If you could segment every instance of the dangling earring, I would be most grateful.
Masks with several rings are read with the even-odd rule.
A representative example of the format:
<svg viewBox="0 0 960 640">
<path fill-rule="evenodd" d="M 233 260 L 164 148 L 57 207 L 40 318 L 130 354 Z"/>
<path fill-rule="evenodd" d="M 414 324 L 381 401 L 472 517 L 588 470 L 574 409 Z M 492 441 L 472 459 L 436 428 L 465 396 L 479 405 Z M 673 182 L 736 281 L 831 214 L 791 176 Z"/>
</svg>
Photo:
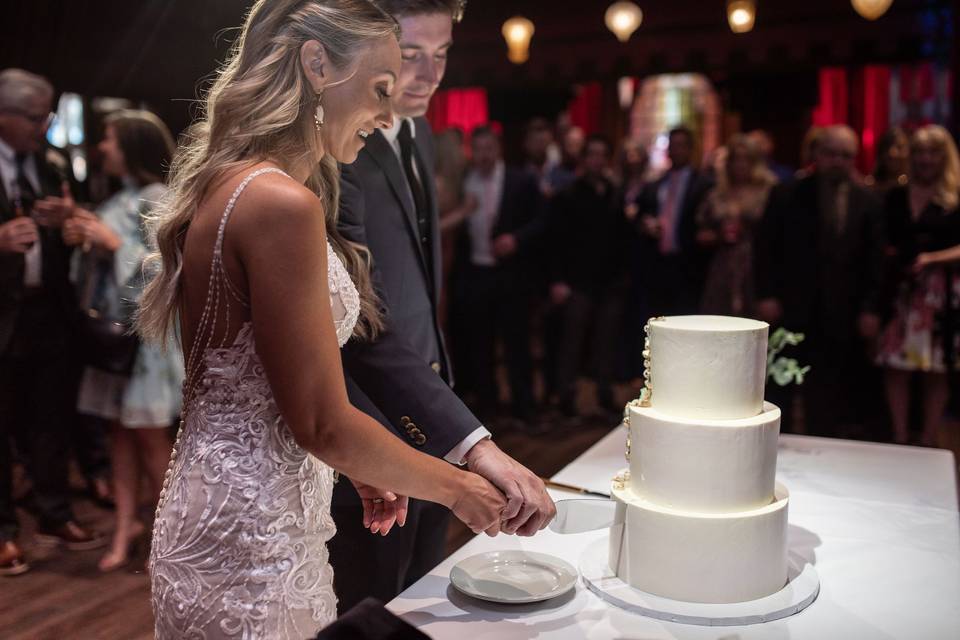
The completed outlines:
<svg viewBox="0 0 960 640">
<path fill-rule="evenodd" d="M 315 125 L 318 132 L 320 131 L 322 126 L 324 123 L 324 109 L 322 103 L 322 92 L 317 92 L 317 103 L 315 111 Z"/>
</svg>

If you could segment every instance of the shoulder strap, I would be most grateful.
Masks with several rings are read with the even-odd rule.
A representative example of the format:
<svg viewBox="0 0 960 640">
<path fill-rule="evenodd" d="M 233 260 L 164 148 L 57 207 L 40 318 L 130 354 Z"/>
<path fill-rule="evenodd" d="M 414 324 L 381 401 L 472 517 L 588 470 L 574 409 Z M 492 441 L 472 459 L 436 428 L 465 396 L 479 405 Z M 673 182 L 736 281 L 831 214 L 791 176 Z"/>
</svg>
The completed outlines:
<svg viewBox="0 0 960 640">
<path fill-rule="evenodd" d="M 226 225 L 233 211 L 237 200 L 242 193 L 252 180 L 261 175 L 268 173 L 275 173 L 287 176 L 287 174 L 278 168 L 271 167 L 267 167 L 256 170 L 245 177 L 237 187 L 233 193 L 226 206 L 219 225 L 214 250 L 214 261 L 218 263 L 221 257 Z"/>
<path fill-rule="evenodd" d="M 246 304 L 241 293 L 230 281 L 222 261 L 222 252 L 226 225 L 240 195 L 254 178 L 267 173 L 287 174 L 277 168 L 270 167 L 258 169 L 246 176 L 236 188 L 226 206 L 220 221 L 214 247 L 206 299 L 189 354 L 185 364 L 186 375 L 184 382 L 184 406 L 191 399 L 195 389 L 197 378 L 203 367 L 203 354 L 213 344 L 214 330 L 220 315 L 221 297 L 224 303 L 223 315 L 227 323 L 223 331 L 220 347 L 226 346 L 226 340 L 230 332 L 229 322 L 230 314 L 230 293 L 240 304 Z"/>
</svg>

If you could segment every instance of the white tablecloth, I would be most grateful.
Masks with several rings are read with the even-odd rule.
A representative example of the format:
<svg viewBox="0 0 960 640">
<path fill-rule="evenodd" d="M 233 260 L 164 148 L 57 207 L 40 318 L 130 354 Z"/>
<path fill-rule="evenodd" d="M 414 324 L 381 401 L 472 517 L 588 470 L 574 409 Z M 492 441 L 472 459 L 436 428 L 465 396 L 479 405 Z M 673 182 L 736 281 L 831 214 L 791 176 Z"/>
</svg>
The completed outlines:
<svg viewBox="0 0 960 640">
<path fill-rule="evenodd" d="M 755 626 L 706 628 L 659 621 L 622 611 L 596 597 L 581 582 L 572 593 L 542 604 L 510 606 L 485 603 L 461 595 L 449 586 L 450 567 L 463 558 L 492 549 L 527 549 L 553 554 L 577 566 L 584 547 L 604 535 L 603 531 L 561 536 L 547 530 L 532 538 L 478 536 L 387 605 L 389 609 L 437 640 L 614 639 L 831 640 L 887 639 L 940 640 L 960 638 L 960 527 L 954 457 L 949 451 L 786 435 L 780 439 L 778 478 L 792 492 L 789 510 L 791 549 L 813 559 L 821 580 L 821 595 L 808 609 L 787 619 Z M 554 480 L 607 492 L 612 475 L 626 464 L 623 458 L 625 430 L 617 429 L 555 476 Z M 561 492 L 553 492 L 556 499 L 575 497 Z"/>
</svg>

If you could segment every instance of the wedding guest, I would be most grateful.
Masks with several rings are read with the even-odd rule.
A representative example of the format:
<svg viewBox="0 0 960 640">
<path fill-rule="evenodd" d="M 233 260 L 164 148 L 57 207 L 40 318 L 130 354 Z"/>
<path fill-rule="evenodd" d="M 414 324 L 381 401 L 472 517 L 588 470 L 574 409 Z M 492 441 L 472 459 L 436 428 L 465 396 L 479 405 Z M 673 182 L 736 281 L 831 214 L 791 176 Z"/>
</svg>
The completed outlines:
<svg viewBox="0 0 960 640">
<path fill-rule="evenodd" d="M 885 368 L 887 397 L 896 443 L 907 443 L 909 439 L 910 380 L 913 373 L 922 373 L 923 411 L 922 445 L 936 446 L 939 427 L 949 398 L 948 373 L 956 369 L 960 355 L 960 270 L 949 261 L 960 241 L 960 212 L 957 207 L 960 190 L 960 161 L 957 149 L 949 133 L 939 125 L 928 125 L 916 131 L 910 142 L 910 180 L 908 185 L 894 187 L 887 193 L 886 206 L 887 241 L 897 266 L 896 297 L 893 316 L 881 335 L 878 362 Z"/>
<path fill-rule="evenodd" d="M 746 134 L 749 139 L 757 148 L 767 169 L 781 182 L 792 179 L 794 172 L 791 168 L 781 163 L 777 162 L 774 156 L 775 148 L 775 143 L 773 137 L 768 131 L 761 129 L 755 129 Z"/>
<path fill-rule="evenodd" d="M 650 317 L 647 307 L 646 295 L 642 285 L 644 273 L 644 262 L 642 258 L 643 240 L 635 233 L 628 233 L 627 248 L 629 271 L 629 285 L 626 307 L 626 329 L 623 333 L 623 340 L 626 347 L 624 356 L 625 360 L 626 374 L 631 378 L 639 378 L 643 372 L 643 359 L 644 335 L 641 329 Z M 638 199 L 648 183 L 649 155 L 646 148 L 640 141 L 633 138 L 625 138 L 621 144 L 619 166 L 620 196 L 624 219 L 632 224 L 639 214 Z"/>
<path fill-rule="evenodd" d="M 47 543 L 64 544 L 73 551 L 100 547 L 107 541 L 77 524 L 70 505 L 66 461 L 70 443 L 65 430 L 69 421 L 75 388 L 70 375 L 70 339 L 75 302 L 69 279 L 69 252 L 61 236 L 62 217 L 35 210 L 36 202 L 66 194 L 64 184 L 69 176 L 68 164 L 45 146 L 45 137 L 51 118 L 54 90 L 46 79 L 21 69 L 6 69 L 0 72 L 0 269 L 0 575 L 17 575 L 30 569 L 17 541 L 19 526 L 13 501 L 11 437 L 17 440 L 33 483 L 33 507 L 38 517 L 38 538 Z"/>
<path fill-rule="evenodd" d="M 549 184 L 549 193 L 552 194 L 567 187 L 575 180 L 579 172 L 585 143 L 585 133 L 580 127 L 573 125 L 563 131 L 560 162 L 552 167 L 547 174 L 547 180 Z"/>
<path fill-rule="evenodd" d="M 440 248 L 442 271 L 442 282 L 449 283 L 456 258 L 456 241 L 460 228 L 476 206 L 476 201 L 473 196 L 466 193 L 464 181 L 467 169 L 467 159 L 463 149 L 463 140 L 458 129 L 449 129 L 435 136 L 435 151 L 436 157 L 434 163 L 437 209 L 439 218 Z M 443 287 L 440 292 L 440 298 L 437 312 L 442 326 L 446 329 L 449 305 L 449 287 Z"/>
<path fill-rule="evenodd" d="M 692 131 L 685 127 L 677 127 L 670 132 L 668 153 L 671 163 L 669 170 L 659 179 L 647 185 L 637 200 L 638 214 L 634 223 L 641 239 L 642 285 L 647 295 L 649 314 L 654 315 L 678 315 L 695 313 L 699 305 L 703 274 L 703 258 L 695 242 L 696 228 L 696 213 L 712 185 L 693 164 L 695 143 Z"/>
<path fill-rule="evenodd" d="M 815 166 L 819 145 L 823 139 L 826 129 L 819 126 L 812 126 L 807 130 L 801 143 L 800 162 L 800 167 L 797 171 L 794 177 L 797 179 L 808 177 L 815 171 Z"/>
<path fill-rule="evenodd" d="M 535 248 L 543 238 L 545 221 L 542 195 L 535 179 L 525 171 L 506 166 L 503 162 L 499 137 L 489 127 L 478 127 L 472 134 L 473 166 L 467 177 L 466 189 L 478 203 L 465 228 L 457 296 L 459 308 L 469 329 L 464 334 L 469 337 L 472 377 L 481 413 L 489 415 L 495 412 L 498 401 L 495 362 L 498 340 L 503 342 L 511 394 L 512 415 L 526 422 L 532 417 L 534 405 L 530 335 L 530 308 L 538 278 L 535 261 Z"/>
<path fill-rule="evenodd" d="M 855 382 L 868 367 L 867 351 L 880 330 L 880 294 L 883 242 L 882 212 L 875 196 L 852 178 L 858 146 L 858 138 L 851 128 L 838 125 L 825 129 L 817 146 L 815 170 L 807 177 L 773 188 L 755 240 L 756 315 L 761 319 L 807 336 L 796 354 L 803 364 L 812 366 L 810 374 L 800 389 L 809 434 L 835 436 L 862 421 L 862 403 L 850 399 L 856 397 Z"/>
<path fill-rule="evenodd" d="M 164 175 L 176 149 L 170 133 L 160 119 L 148 111 L 117 111 L 105 120 L 104 139 L 98 144 L 106 173 L 121 180 L 124 188 L 98 207 L 95 213 L 77 207 L 64 224 L 64 240 L 68 245 L 82 247 L 85 254 L 79 279 L 88 298 L 82 306 L 98 310 L 101 318 L 130 324 L 130 315 L 142 288 L 141 263 L 148 252 L 143 225 L 150 208 L 165 196 Z M 136 518 L 139 480 L 143 474 L 150 480 L 151 504 L 157 502 L 172 447 L 166 430 L 179 414 L 184 367 L 179 350 L 174 344 L 165 352 L 155 345 L 139 344 L 127 373 L 110 372 L 89 365 L 84 372 L 78 397 L 78 412 L 111 421 L 112 480 L 117 519 L 111 547 L 97 565 L 102 572 L 113 571 L 129 563 L 131 544 L 145 535 L 145 525 Z"/>
<path fill-rule="evenodd" d="M 614 377 L 627 282 L 628 243 L 630 228 L 625 218 L 620 194 L 607 175 L 611 154 L 610 143 L 603 137 L 594 135 L 587 138 L 582 174 L 570 187 L 555 196 L 550 212 L 552 266 L 551 302 L 560 308 L 562 328 L 556 375 L 561 411 L 568 416 L 576 415 L 576 380 L 584 355 L 588 354 L 588 371 L 597 384 L 598 403 L 603 410 L 616 415 L 623 410 L 615 404 L 612 385 Z"/>
<path fill-rule="evenodd" d="M 877 148 L 876 165 L 873 174 L 865 177 L 865 184 L 880 194 L 884 194 L 893 187 L 906 185 L 908 180 L 909 162 L 909 139 L 904 131 L 898 127 L 894 127 L 883 134 L 878 141 Z"/>
<path fill-rule="evenodd" d="M 557 161 L 550 156 L 556 154 L 555 145 L 552 131 L 547 120 L 541 117 L 537 117 L 528 122 L 524 131 L 523 148 L 525 167 L 536 178 L 545 198 L 550 198 L 555 191 L 549 180 L 549 175 Z"/>
<path fill-rule="evenodd" d="M 753 316 L 755 300 L 752 263 L 753 237 L 764 211 L 770 190 L 776 180 L 753 138 L 738 133 L 727 144 L 726 162 L 719 169 L 717 185 L 710 191 L 697 215 L 697 241 L 703 247 L 712 250 L 700 310 L 707 314 L 742 316 Z"/>
</svg>

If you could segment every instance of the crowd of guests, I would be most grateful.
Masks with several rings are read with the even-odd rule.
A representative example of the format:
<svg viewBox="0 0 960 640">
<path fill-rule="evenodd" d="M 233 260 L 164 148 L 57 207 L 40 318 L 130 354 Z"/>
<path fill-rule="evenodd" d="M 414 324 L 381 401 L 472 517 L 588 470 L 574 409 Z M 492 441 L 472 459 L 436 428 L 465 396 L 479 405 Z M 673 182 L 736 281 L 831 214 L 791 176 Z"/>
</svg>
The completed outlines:
<svg viewBox="0 0 960 640">
<path fill-rule="evenodd" d="M 37 540 L 77 551 L 108 547 L 98 566 L 103 571 L 115 570 L 129 562 L 131 546 L 146 534 L 138 514 L 140 477 L 151 482 L 144 494 L 155 504 L 170 455 L 169 427 L 179 414 L 183 366 L 178 349 L 160 350 L 142 343 L 127 332 L 143 281 L 141 265 L 147 250 L 142 219 L 165 192 L 164 179 L 174 151 L 174 140 L 166 126 L 151 112 L 134 110 L 119 111 L 107 116 L 97 149 L 103 172 L 117 185 L 115 193 L 95 207 L 78 204 L 74 194 L 80 192 L 67 158 L 45 144 L 55 90 L 45 78 L 17 69 L 0 71 L 0 174 L 3 180 L 0 202 L 0 575 L 16 575 L 30 569 L 16 542 L 19 530 L 13 492 L 13 462 L 23 463 L 31 489 L 22 502 L 37 518 Z M 77 458 L 95 500 L 116 505 L 116 524 L 111 540 L 78 524 L 70 504 L 68 474 L 71 453 Z"/>
<path fill-rule="evenodd" d="M 552 422 L 548 409 L 575 420 L 582 411 L 576 387 L 584 375 L 595 382 L 597 404 L 612 420 L 623 410 L 614 385 L 642 377 L 643 325 L 650 316 L 703 313 L 756 317 L 806 336 L 792 355 L 813 368 L 801 389 L 771 390 L 771 399 L 785 407 L 785 431 L 802 419 L 808 433 L 851 436 L 864 423 L 888 424 L 892 440 L 934 445 L 960 352 L 960 164 L 955 143 L 943 128 L 929 124 L 909 134 L 895 129 L 881 139 L 873 175 L 857 173 L 858 137 L 844 125 L 811 130 L 798 171 L 773 163 L 770 136 L 761 131 L 734 135 L 701 166 L 695 134 L 683 126 L 669 131 L 668 166 L 657 175 L 650 167 L 646 141 L 624 140 L 616 147 L 604 137 L 539 118 L 528 123 L 523 136 L 524 163 L 505 163 L 499 130 L 484 125 L 470 132 L 468 145 L 456 129 L 437 134 L 437 191 L 447 275 L 442 313 L 453 348 L 459 391 L 486 422 L 505 416 L 533 429 Z M 101 169 L 115 184 L 114 194 L 97 205 L 81 203 L 68 159 L 45 143 L 55 90 L 43 77 L 11 68 L 0 73 L 0 575 L 14 575 L 30 569 L 15 542 L 19 531 L 11 469 L 22 462 L 31 488 L 21 503 L 37 515 L 39 539 L 78 550 L 108 547 L 98 566 L 106 572 L 124 566 L 146 531 L 137 505 L 156 503 L 170 452 L 169 428 L 179 415 L 183 364 L 179 349 L 156 350 L 126 333 L 144 278 L 140 267 L 148 249 L 142 222 L 165 191 L 164 180 L 175 146 L 170 132 L 152 112 L 126 109 L 107 116 L 96 151 Z M 111 540 L 79 525 L 70 507 L 66 460 L 76 459 L 95 499 L 115 506 L 116 524 Z M 921 392 L 922 428 L 917 439 L 910 432 L 910 392 Z M 877 408 L 881 392 L 888 407 Z"/>
<path fill-rule="evenodd" d="M 574 418 L 586 409 L 577 400 L 577 378 L 592 378 L 601 415 L 612 418 L 623 410 L 615 399 L 614 384 L 642 377 L 642 326 L 651 316 L 704 313 L 752 317 L 806 336 L 789 354 L 812 369 L 801 388 L 769 389 L 770 398 L 784 407 L 784 429 L 829 436 L 861 437 L 933 445 L 947 407 L 960 349 L 960 169 L 955 142 L 943 127 L 928 124 L 908 133 L 896 128 L 881 138 L 873 174 L 864 176 L 855 168 L 860 146 L 854 130 L 842 125 L 810 129 L 797 170 L 772 161 L 772 137 L 763 130 L 734 135 L 700 164 L 696 135 L 683 125 L 670 131 L 667 168 L 657 173 L 651 169 L 644 141 L 624 140 L 616 150 L 609 140 L 571 126 L 556 132 L 543 118 L 528 123 L 524 137 L 525 163 L 506 164 L 499 135 L 487 126 L 472 131 L 468 153 L 456 155 L 464 136 L 454 131 L 439 134 L 440 146 L 448 150 L 440 162 L 443 227 L 448 235 L 450 290 L 446 312 L 458 376 L 458 389 L 482 416 L 508 415 L 537 430 L 550 427 L 552 409 Z M 922 426 L 917 436 L 911 435 L 910 391 L 918 392 Z M 506 372 L 506 384 L 498 385 L 498 361 Z"/>
</svg>

